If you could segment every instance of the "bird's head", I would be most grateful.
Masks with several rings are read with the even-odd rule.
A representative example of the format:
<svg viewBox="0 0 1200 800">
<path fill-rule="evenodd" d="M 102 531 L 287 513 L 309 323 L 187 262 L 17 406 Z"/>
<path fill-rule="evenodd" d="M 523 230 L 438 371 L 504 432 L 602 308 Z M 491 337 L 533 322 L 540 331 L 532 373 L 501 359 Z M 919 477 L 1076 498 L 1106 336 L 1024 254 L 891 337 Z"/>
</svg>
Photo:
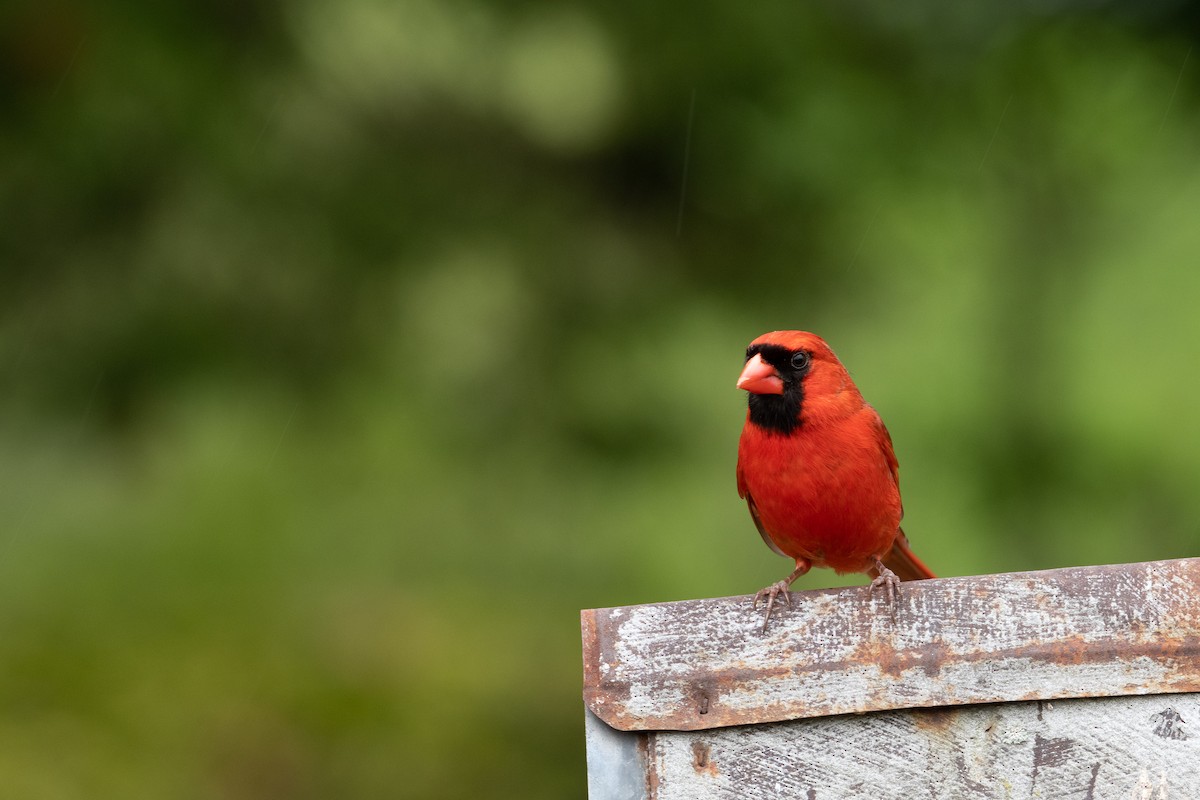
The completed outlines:
<svg viewBox="0 0 1200 800">
<path fill-rule="evenodd" d="M 746 351 L 746 362 L 736 387 L 749 392 L 749 417 L 751 422 L 769 431 L 788 434 L 805 423 L 854 410 L 862 406 L 862 398 L 845 368 L 824 340 L 812 333 L 800 331 L 777 331 L 762 335 L 751 342 Z"/>
</svg>

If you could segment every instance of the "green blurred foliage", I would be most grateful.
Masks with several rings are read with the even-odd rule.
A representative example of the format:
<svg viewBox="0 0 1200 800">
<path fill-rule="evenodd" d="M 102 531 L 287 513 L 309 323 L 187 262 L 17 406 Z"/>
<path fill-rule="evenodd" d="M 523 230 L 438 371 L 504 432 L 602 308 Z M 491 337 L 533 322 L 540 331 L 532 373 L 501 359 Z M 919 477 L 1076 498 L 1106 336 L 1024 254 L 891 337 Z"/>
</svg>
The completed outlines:
<svg viewBox="0 0 1200 800">
<path fill-rule="evenodd" d="M 1193 409 L 1200 342 L 1200 161 L 1195 138 L 1200 111 L 1196 15 L 1183 6 L 826 3 L 740 8 L 727 4 L 485 4 L 476 0 L 81 4 L 55 0 L 0 11 L 0 429 L 4 549 L 0 564 L 0 781 L 8 798 L 583 797 L 578 609 L 750 592 L 782 576 L 789 566 L 763 548 L 733 487 L 733 460 L 744 400 L 732 387 L 746 341 L 770 328 L 816 329 L 835 346 L 890 427 L 902 465 L 908 532 L 935 571 L 965 574 L 1194 555 L 1199 536 L 1200 418 Z M 816 573 L 801 588 L 858 581 Z"/>
</svg>

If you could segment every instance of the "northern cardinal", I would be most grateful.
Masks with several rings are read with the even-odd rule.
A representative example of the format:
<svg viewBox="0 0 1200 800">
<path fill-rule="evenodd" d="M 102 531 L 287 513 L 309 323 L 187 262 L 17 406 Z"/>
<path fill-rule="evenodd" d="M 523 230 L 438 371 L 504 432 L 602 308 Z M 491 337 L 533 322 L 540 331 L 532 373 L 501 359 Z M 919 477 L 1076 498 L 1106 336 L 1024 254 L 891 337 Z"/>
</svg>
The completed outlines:
<svg viewBox="0 0 1200 800">
<path fill-rule="evenodd" d="M 737 482 L 739 495 L 746 500 L 753 520 L 767 546 L 780 555 L 795 559 L 795 570 L 784 579 L 756 593 L 753 602 L 754 609 L 766 598 L 765 630 L 778 596 L 790 605 L 789 586 L 814 566 L 832 568 L 838 573 L 862 572 L 874 576 L 870 589 L 885 588 L 890 604 L 901 580 L 933 578 L 934 574 L 914 555 L 900 526 L 902 507 L 898 484 L 898 466 L 889 433 L 875 410 L 866 403 L 848 373 L 825 341 L 815 334 L 799 331 L 777 331 L 757 337 L 746 350 L 746 362 L 736 385 L 749 393 L 748 410 L 738 447 Z"/>
</svg>

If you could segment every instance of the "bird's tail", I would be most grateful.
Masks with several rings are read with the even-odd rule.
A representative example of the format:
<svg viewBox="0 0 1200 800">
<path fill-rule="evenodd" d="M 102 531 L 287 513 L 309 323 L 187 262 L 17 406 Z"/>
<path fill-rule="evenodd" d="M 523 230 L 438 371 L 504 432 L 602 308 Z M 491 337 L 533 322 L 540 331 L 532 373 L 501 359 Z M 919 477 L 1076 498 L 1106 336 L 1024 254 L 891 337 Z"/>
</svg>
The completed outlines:
<svg viewBox="0 0 1200 800">
<path fill-rule="evenodd" d="M 893 571 L 902 580 L 915 580 L 935 578 L 934 574 L 913 552 L 906 536 L 901 528 L 890 550 L 882 559 L 885 566 Z"/>
</svg>

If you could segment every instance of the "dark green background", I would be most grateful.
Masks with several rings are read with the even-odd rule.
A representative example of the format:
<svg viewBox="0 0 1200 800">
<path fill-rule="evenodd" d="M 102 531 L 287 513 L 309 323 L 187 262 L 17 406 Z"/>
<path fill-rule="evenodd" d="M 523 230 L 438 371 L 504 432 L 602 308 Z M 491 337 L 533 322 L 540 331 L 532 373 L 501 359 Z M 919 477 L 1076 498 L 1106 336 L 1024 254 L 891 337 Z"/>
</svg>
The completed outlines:
<svg viewBox="0 0 1200 800">
<path fill-rule="evenodd" d="M 763 547 L 734 489 L 734 455 L 745 399 L 733 386 L 747 341 L 777 327 L 817 330 L 832 343 L 890 427 L 902 466 L 908 532 L 931 567 L 953 575 L 1190 556 L 1200 541 L 1200 416 L 1196 413 L 1200 343 L 1200 67 L 1196 15 L 1184 4 L 765 3 L 486 3 L 461 0 L 114 2 L 101 7 L 53 0 L 0 11 L 0 785 L 5 798 L 561 798 L 585 794 L 577 618 L 579 608 L 747 593 L 783 576 L 790 566 Z M 803 579 L 801 588 L 855 580 L 822 573 Z"/>
</svg>

